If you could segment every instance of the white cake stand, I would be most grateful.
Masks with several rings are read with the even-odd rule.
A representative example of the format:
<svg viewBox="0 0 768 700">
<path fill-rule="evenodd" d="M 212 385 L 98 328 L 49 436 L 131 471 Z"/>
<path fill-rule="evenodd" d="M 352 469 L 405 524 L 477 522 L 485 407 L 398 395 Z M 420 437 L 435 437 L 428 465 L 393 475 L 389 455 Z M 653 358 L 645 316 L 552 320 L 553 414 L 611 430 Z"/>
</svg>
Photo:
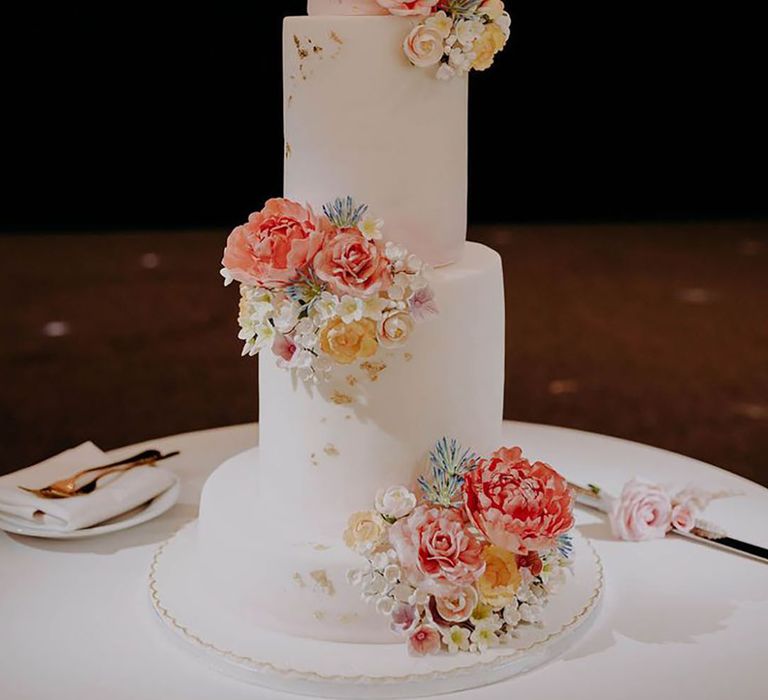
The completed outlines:
<svg viewBox="0 0 768 700">
<path fill-rule="evenodd" d="M 603 574 L 601 561 L 589 542 L 575 531 L 573 574 L 566 574 L 566 582 L 551 598 L 545 609 L 543 623 L 539 626 L 523 626 L 517 639 L 513 643 L 479 654 L 466 653 L 415 658 L 408 655 L 405 644 L 350 644 L 295 637 L 256 627 L 243 615 L 229 608 L 234 604 L 225 594 L 213 600 L 198 583 L 201 579 L 197 542 L 197 522 L 186 525 L 156 551 L 150 571 L 149 583 L 152 605 L 167 630 L 188 651 L 195 654 L 205 663 L 228 675 L 277 690 L 301 694 L 340 697 L 393 698 L 432 695 L 487 685 L 527 671 L 557 657 L 578 638 L 595 612 L 603 589 Z M 233 459 L 246 459 L 254 469 L 254 449 Z M 382 625 L 388 624 L 382 615 Z"/>
</svg>

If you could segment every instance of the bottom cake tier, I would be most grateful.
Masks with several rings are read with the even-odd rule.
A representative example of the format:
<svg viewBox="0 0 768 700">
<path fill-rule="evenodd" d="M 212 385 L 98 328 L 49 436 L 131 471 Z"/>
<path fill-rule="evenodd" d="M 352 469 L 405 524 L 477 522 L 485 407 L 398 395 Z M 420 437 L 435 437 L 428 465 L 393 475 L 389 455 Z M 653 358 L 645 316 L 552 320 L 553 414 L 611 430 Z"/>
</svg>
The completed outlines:
<svg viewBox="0 0 768 700">
<path fill-rule="evenodd" d="M 310 528 L 305 541 L 287 541 L 274 523 L 266 523 L 254 507 L 254 473 L 261 467 L 258 447 L 232 458 L 216 470 L 204 487 L 199 518 L 158 549 L 149 575 L 153 607 L 174 638 L 208 665 L 247 681 L 277 689 L 322 696 L 387 698 L 435 694 L 484 685 L 527 671 L 560 655 L 576 638 L 596 609 L 603 587 L 602 563 L 588 541 L 575 531 L 573 535 L 573 569 L 545 607 L 539 624 L 523 626 L 506 644 L 477 653 L 442 654 L 417 658 L 409 656 L 402 639 L 389 632 L 387 619 L 360 600 L 359 591 L 346 581 L 346 569 L 360 565 L 359 557 L 338 543 L 315 539 Z"/>
<path fill-rule="evenodd" d="M 223 594 L 232 602 L 230 609 L 251 625 L 301 637 L 360 643 L 384 643 L 401 642 L 400 638 L 390 632 L 383 618 L 361 599 L 359 591 L 346 582 L 346 571 L 360 564 L 360 558 L 343 544 L 341 532 L 334 538 L 319 538 L 309 522 L 303 538 L 291 538 L 258 507 L 257 479 L 259 450 L 255 449 L 227 462 L 215 471 L 205 485 L 201 498 L 198 537 L 200 576 L 212 600 Z"/>
</svg>

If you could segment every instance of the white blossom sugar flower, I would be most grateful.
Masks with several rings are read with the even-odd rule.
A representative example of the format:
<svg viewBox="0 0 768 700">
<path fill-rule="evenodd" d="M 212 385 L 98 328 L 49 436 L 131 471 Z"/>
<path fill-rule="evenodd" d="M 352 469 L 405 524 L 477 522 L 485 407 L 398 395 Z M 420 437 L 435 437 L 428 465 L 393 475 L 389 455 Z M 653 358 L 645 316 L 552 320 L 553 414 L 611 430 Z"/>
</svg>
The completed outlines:
<svg viewBox="0 0 768 700">
<path fill-rule="evenodd" d="M 224 278 L 224 287 L 228 286 L 235 280 L 231 273 L 227 268 L 222 268 L 220 271 L 221 276 Z"/>
<path fill-rule="evenodd" d="M 437 78 L 441 80 L 449 80 L 453 78 L 456 74 L 455 69 L 446 63 L 442 63 L 439 68 L 437 72 Z"/>
<path fill-rule="evenodd" d="M 300 311 L 299 305 L 289 299 L 281 301 L 277 309 L 277 313 L 274 316 L 274 322 L 276 330 L 281 333 L 288 333 L 292 331 L 297 324 Z"/>
<path fill-rule="evenodd" d="M 368 216 L 359 223 L 359 229 L 366 239 L 371 240 L 380 240 L 382 237 L 382 230 L 384 223 L 382 219 Z"/>
<path fill-rule="evenodd" d="M 404 261 L 407 256 L 407 252 L 404 247 L 389 240 L 385 245 L 385 256 L 394 264 Z"/>
<path fill-rule="evenodd" d="M 312 303 L 312 315 L 318 320 L 320 325 L 331 319 L 336 313 L 336 309 L 338 301 L 336 296 L 328 292 L 324 292 Z"/>
<path fill-rule="evenodd" d="M 426 606 L 429 602 L 431 595 L 429 592 L 422 588 L 415 588 L 408 602 L 412 605 L 419 606 Z"/>
<path fill-rule="evenodd" d="M 375 499 L 375 507 L 378 513 L 387 520 L 392 522 L 407 516 L 413 511 L 416 506 L 417 500 L 415 495 L 407 488 L 403 486 L 393 486 L 386 489 L 382 489 L 377 492 Z"/>
<path fill-rule="evenodd" d="M 397 583 L 402 575 L 401 567 L 396 564 L 391 564 L 384 568 L 383 574 L 386 580 L 390 583 Z"/>
<path fill-rule="evenodd" d="M 523 620 L 516 602 L 512 602 L 503 609 L 503 619 L 509 628 L 514 628 Z"/>
<path fill-rule="evenodd" d="M 442 9 L 425 20 L 424 24 L 429 27 L 436 30 L 444 40 L 451 34 L 453 26 L 453 21 Z"/>
<path fill-rule="evenodd" d="M 457 23 L 456 28 L 456 36 L 459 43 L 463 46 L 467 48 L 471 47 L 477 38 L 483 33 L 485 26 L 483 22 L 478 20 L 464 20 Z"/>
<path fill-rule="evenodd" d="M 476 649 L 481 652 L 499 645 L 499 640 L 496 634 L 496 630 L 489 627 L 481 627 L 476 629 L 470 634 L 470 639 Z"/>
<path fill-rule="evenodd" d="M 362 319 L 364 311 L 364 305 L 361 299 L 348 295 L 344 295 L 336 308 L 336 314 L 341 318 L 344 323 L 348 324 Z"/>
<path fill-rule="evenodd" d="M 485 0 L 485 1 L 478 10 L 479 13 L 485 15 L 494 21 L 497 21 L 505 12 L 503 0 Z"/>
<path fill-rule="evenodd" d="M 519 608 L 522 621 L 532 624 L 540 623 L 542 619 L 543 610 L 540 605 L 534 605 L 527 603 L 522 603 Z"/>
<path fill-rule="evenodd" d="M 382 315 L 389 305 L 389 301 L 385 298 L 380 296 L 374 296 L 365 300 L 363 304 L 363 316 L 377 321 Z"/>
<path fill-rule="evenodd" d="M 378 613 L 385 615 L 390 615 L 395 607 L 395 602 L 391 597 L 383 596 L 376 601 L 376 609 Z"/>
<path fill-rule="evenodd" d="M 454 625 L 449 628 L 442 631 L 443 640 L 447 647 L 450 654 L 454 654 L 460 651 L 468 651 L 470 647 L 470 630 L 457 625 Z"/>
</svg>

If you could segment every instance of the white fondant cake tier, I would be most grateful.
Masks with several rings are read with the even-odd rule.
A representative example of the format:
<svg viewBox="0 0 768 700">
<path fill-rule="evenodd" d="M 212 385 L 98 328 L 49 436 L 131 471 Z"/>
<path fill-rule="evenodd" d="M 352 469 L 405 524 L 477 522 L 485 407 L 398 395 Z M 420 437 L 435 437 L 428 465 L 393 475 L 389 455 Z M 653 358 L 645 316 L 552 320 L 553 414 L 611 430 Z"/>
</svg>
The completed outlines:
<svg viewBox="0 0 768 700">
<path fill-rule="evenodd" d="M 403 53 L 403 41 L 418 18 L 387 16 L 312 16 L 285 18 L 284 30 L 285 196 L 317 208 L 336 197 L 350 195 L 385 221 L 388 236 L 435 266 L 459 259 L 466 235 L 467 165 L 467 78 L 439 81 L 432 71 L 413 67 Z"/>
<path fill-rule="evenodd" d="M 381 351 L 366 363 L 333 368 L 330 380 L 314 385 L 302 382 L 293 373 L 279 368 L 270 354 L 260 357 L 260 443 L 258 462 L 249 471 L 220 468 L 210 479 L 202 493 L 199 530 L 202 562 L 211 591 L 224 590 L 240 599 L 239 609 L 257 624 L 293 635 L 339 641 L 376 643 L 397 641 L 374 609 L 361 601 L 357 590 L 346 583 L 346 570 L 362 564 L 360 557 L 347 549 L 341 537 L 351 513 L 371 509 L 377 489 L 398 483 L 415 487 L 415 478 L 423 470 L 429 449 L 443 435 L 457 438 L 464 445 L 486 455 L 501 444 L 504 347 L 504 300 L 501 261 L 495 251 L 475 243 L 467 243 L 461 261 L 433 272 L 432 283 L 441 312 L 418 326 L 403 351 Z"/>
<path fill-rule="evenodd" d="M 488 684 L 528 670 L 556 657 L 572 643 L 596 609 L 603 585 L 601 562 L 585 538 L 574 531 L 574 569 L 544 608 L 542 624 L 524 626 L 510 644 L 476 654 L 441 654 L 419 658 L 409 656 L 403 639 L 388 633 L 388 619 L 359 600 L 359 590 L 345 581 L 343 567 L 359 565 L 359 558 L 335 546 L 326 550 L 309 529 L 303 546 L 289 546 L 280 539 L 280 522 L 265 526 L 254 503 L 254 472 L 262 468 L 258 447 L 233 457 L 215 471 L 204 488 L 199 522 L 186 526 L 171 542 L 159 548 L 149 578 L 154 609 L 188 649 L 217 669 L 245 680 L 286 691 L 337 697 L 411 697 L 436 694 Z M 504 442 L 542 443 L 545 428 L 505 423 Z M 399 642 L 394 644 L 367 644 L 360 641 Z"/>
<path fill-rule="evenodd" d="M 372 359 L 349 365 L 335 365 L 328 380 L 314 385 L 301 382 L 294 375 L 278 367 L 270 354 L 260 357 L 260 392 L 261 458 L 265 467 L 259 475 L 259 508 L 290 537 L 299 536 L 309 525 L 317 536 L 338 541 L 351 513 L 371 508 L 377 489 L 397 484 L 415 486 L 415 476 L 423 470 L 428 452 L 437 440 L 444 436 L 458 439 L 461 444 L 485 455 L 499 446 L 503 404 L 504 348 L 504 298 L 501 262 L 497 253 L 477 243 L 467 243 L 461 261 L 433 272 L 431 281 L 440 312 L 417 326 L 402 350 L 380 350 Z"/>
</svg>

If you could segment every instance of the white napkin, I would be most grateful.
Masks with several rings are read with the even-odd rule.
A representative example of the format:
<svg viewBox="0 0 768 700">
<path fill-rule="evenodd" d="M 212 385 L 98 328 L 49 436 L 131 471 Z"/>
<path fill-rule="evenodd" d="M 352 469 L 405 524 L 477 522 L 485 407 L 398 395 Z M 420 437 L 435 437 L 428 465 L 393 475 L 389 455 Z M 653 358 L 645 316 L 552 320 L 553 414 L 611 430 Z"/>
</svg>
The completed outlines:
<svg viewBox="0 0 768 700">
<path fill-rule="evenodd" d="M 34 488 L 40 488 L 60 479 L 65 478 L 83 469 L 108 463 L 113 460 L 91 442 L 86 442 L 34 466 L 0 477 L 0 515 L 6 520 L 21 525 L 61 532 L 68 532 L 89 527 L 125 513 L 147 502 L 165 491 L 173 485 L 175 478 L 171 472 L 158 467 L 137 467 L 121 474 L 107 477 L 100 481 L 97 489 L 90 494 L 64 499 L 44 499 L 18 489 L 19 485 Z"/>
</svg>

